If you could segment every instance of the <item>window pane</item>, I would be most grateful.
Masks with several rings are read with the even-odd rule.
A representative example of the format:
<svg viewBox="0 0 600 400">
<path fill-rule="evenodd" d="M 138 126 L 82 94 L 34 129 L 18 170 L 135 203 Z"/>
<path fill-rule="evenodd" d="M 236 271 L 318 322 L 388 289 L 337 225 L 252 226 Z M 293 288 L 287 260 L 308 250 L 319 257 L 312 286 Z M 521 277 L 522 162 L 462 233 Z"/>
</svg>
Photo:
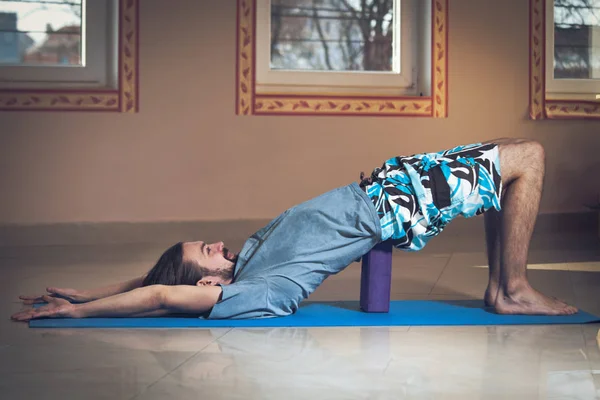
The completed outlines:
<svg viewBox="0 0 600 400">
<path fill-rule="evenodd" d="M 369 71 L 393 71 L 394 15 L 394 0 L 271 0 L 271 69 L 306 70 Z"/>
<path fill-rule="evenodd" d="M 49 0 L 45 1 L 21 0 L 0 0 L 0 65 L 81 65 L 82 43 L 81 37 L 82 11 L 82 0 Z"/>
<path fill-rule="evenodd" d="M 559 79 L 600 79 L 600 0 L 554 0 L 554 78 Z"/>
</svg>

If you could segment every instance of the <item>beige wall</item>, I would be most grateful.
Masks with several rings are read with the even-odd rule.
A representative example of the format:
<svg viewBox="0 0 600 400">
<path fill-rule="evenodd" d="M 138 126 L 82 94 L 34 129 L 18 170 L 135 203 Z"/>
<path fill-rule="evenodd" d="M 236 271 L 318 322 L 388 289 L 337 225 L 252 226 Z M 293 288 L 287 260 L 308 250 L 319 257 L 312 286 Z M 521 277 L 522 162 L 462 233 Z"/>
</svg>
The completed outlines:
<svg viewBox="0 0 600 400">
<path fill-rule="evenodd" d="M 591 121 L 534 122 L 527 119 L 528 91 L 528 0 L 451 0 L 450 5 L 450 86 L 449 119 L 351 117 L 238 117 L 234 116 L 235 0 L 182 0 L 143 0 L 141 11 L 141 112 L 135 116 L 106 113 L 0 113 L 0 224 L 20 223 L 200 220 L 271 218 L 291 205 L 357 179 L 361 170 L 368 171 L 390 156 L 438 149 L 503 136 L 518 136 L 538 139 L 547 149 L 547 183 L 541 211 L 548 213 L 583 211 L 582 203 L 594 201 L 600 189 L 597 154 L 600 149 L 600 123 Z"/>
</svg>

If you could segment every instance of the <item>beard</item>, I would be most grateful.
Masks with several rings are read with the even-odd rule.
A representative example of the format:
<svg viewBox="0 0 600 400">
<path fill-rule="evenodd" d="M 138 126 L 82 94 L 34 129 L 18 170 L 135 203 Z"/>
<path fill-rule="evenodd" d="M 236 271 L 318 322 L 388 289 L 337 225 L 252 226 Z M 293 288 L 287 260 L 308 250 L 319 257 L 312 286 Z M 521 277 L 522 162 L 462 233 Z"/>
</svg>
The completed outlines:
<svg viewBox="0 0 600 400">
<path fill-rule="evenodd" d="M 226 260 L 231 262 L 235 265 L 238 259 L 238 255 L 232 252 L 227 248 L 223 248 L 223 256 Z"/>
</svg>

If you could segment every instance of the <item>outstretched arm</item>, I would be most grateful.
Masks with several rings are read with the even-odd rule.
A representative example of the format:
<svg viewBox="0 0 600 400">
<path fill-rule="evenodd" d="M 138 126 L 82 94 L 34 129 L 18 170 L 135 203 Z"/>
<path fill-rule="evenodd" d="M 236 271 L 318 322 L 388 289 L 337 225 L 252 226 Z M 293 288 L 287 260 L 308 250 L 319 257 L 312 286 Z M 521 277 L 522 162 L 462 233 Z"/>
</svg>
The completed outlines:
<svg viewBox="0 0 600 400">
<path fill-rule="evenodd" d="M 100 299 L 111 296 L 130 291 L 131 290 L 142 287 L 143 281 L 147 275 L 142 275 L 144 276 L 134 278 L 130 280 L 111 285 L 89 290 L 81 290 L 66 288 L 49 287 L 46 289 L 49 296 L 65 299 L 72 303 L 83 303 Z M 47 302 L 43 299 L 43 295 L 38 296 L 18 296 L 26 304 L 37 304 Z"/>
<path fill-rule="evenodd" d="M 146 276 L 146 273 L 145 275 L 126 281 L 111 285 L 89 290 L 84 290 L 83 293 L 88 301 L 92 301 L 112 296 L 123 293 L 142 287 L 142 283 Z"/>
<path fill-rule="evenodd" d="M 72 304 L 65 300 L 48 296 L 43 297 L 49 304 L 39 308 L 29 309 L 13 315 L 12 319 L 22 321 L 39 318 L 75 318 L 98 317 L 124 317 L 165 315 L 172 313 L 202 314 L 208 311 L 218 302 L 222 289 L 218 286 L 193 286 L 185 285 L 175 286 L 151 285 L 83 304 Z"/>
</svg>

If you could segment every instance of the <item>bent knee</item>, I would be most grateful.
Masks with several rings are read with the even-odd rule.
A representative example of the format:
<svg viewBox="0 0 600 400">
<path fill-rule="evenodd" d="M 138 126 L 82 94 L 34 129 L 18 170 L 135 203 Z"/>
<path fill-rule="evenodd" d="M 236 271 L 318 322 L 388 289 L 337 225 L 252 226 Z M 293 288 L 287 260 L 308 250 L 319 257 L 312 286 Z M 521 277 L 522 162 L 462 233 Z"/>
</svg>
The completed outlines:
<svg viewBox="0 0 600 400">
<path fill-rule="evenodd" d="M 509 141 L 499 144 L 500 158 L 503 180 L 510 181 L 517 177 L 522 175 L 526 170 L 533 169 L 539 171 L 543 174 L 545 159 L 545 152 L 542 144 L 537 141 L 528 139 L 510 139 Z"/>
<path fill-rule="evenodd" d="M 543 145 L 537 141 L 528 139 L 509 139 L 511 140 L 499 144 L 500 153 L 506 153 L 507 158 L 519 160 L 523 163 L 530 161 L 533 162 L 543 162 L 545 158 L 545 153 Z"/>
<path fill-rule="evenodd" d="M 524 160 L 535 165 L 543 165 L 545 161 L 545 153 L 543 145 L 537 141 L 533 140 L 528 140 L 522 143 Z"/>
</svg>

